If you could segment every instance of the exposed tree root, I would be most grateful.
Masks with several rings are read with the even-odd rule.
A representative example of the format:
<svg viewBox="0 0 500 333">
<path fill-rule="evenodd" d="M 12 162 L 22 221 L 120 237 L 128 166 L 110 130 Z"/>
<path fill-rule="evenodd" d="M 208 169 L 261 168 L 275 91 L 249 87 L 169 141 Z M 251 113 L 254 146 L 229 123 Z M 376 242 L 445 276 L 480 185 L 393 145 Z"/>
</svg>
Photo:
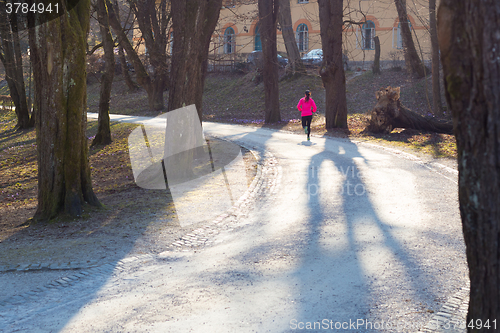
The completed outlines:
<svg viewBox="0 0 500 333">
<path fill-rule="evenodd" d="M 453 126 L 451 122 L 440 121 L 430 117 L 425 117 L 413 112 L 402 105 L 400 101 L 400 87 L 394 88 L 390 87 L 376 91 L 376 97 L 378 102 L 374 108 L 370 113 L 370 120 L 363 132 L 380 133 L 389 133 L 395 128 L 404 128 L 448 134 L 453 134 Z"/>
</svg>

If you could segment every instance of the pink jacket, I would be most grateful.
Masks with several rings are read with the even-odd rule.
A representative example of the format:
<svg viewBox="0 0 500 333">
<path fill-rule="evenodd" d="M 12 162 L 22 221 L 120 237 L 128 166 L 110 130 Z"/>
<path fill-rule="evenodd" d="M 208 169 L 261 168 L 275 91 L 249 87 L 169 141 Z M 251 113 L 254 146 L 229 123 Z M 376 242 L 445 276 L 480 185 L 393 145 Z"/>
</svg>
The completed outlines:
<svg viewBox="0 0 500 333">
<path fill-rule="evenodd" d="M 304 97 L 302 98 L 301 98 L 297 106 L 298 110 L 301 111 L 301 116 L 308 116 L 312 115 L 312 112 L 316 112 L 317 110 L 316 104 L 312 98 L 309 98 L 309 101 L 305 102 L 305 97 Z"/>
</svg>

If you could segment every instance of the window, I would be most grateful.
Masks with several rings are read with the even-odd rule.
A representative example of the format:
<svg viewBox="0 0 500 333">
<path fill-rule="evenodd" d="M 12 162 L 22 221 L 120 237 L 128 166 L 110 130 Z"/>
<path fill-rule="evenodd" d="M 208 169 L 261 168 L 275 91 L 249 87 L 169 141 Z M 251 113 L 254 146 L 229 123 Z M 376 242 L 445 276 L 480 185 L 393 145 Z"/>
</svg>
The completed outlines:
<svg viewBox="0 0 500 333">
<path fill-rule="evenodd" d="M 298 0 L 298 3 L 309 3 L 309 0 Z"/>
<path fill-rule="evenodd" d="M 297 28 L 296 35 L 296 40 L 298 48 L 300 52 L 307 52 L 308 48 L 308 28 L 306 24 L 300 24 Z"/>
<path fill-rule="evenodd" d="M 261 37 L 260 38 L 259 26 L 257 25 L 255 29 L 255 51 L 259 51 L 262 50 Z"/>
<path fill-rule="evenodd" d="M 399 23 L 397 28 L 393 28 L 393 48 L 401 49 L 403 48 L 403 44 L 401 32 L 401 23 Z M 411 31 L 412 28 L 412 26 L 409 20 L 408 23 Z"/>
<path fill-rule="evenodd" d="M 230 27 L 225 30 L 224 35 L 224 53 L 229 54 L 234 53 L 235 51 L 235 33 L 233 28 Z"/>
<path fill-rule="evenodd" d="M 374 39 L 375 33 L 375 24 L 371 21 L 367 21 L 362 27 L 362 29 L 361 48 L 367 50 L 373 50 L 375 47 L 373 37 Z"/>
</svg>

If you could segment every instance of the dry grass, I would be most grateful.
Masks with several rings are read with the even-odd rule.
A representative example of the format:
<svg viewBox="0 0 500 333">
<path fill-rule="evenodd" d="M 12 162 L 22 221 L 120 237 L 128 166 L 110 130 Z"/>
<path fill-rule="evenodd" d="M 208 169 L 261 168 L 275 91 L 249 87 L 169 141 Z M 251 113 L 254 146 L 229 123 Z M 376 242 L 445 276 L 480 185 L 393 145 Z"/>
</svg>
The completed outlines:
<svg viewBox="0 0 500 333">
<path fill-rule="evenodd" d="M 370 72 L 365 72 L 360 75 L 350 72 L 346 74 L 348 81 L 347 86 L 348 130 L 326 130 L 324 113 L 325 105 L 325 94 L 321 78 L 312 72 L 307 75 L 294 80 L 283 79 L 280 83 L 280 112 L 282 121 L 278 124 L 264 125 L 264 88 L 263 83 L 256 84 L 253 72 L 245 75 L 237 74 L 212 74 L 207 77 L 204 97 L 203 112 L 204 120 L 211 121 L 233 123 L 259 127 L 265 127 L 286 130 L 300 134 L 304 132 L 301 126 L 300 115 L 296 108 L 297 101 L 303 96 L 305 90 L 309 89 L 318 107 L 318 114 L 313 118 L 312 129 L 315 135 L 326 136 L 347 137 L 358 140 L 373 141 L 382 144 L 410 150 L 419 153 L 428 154 L 435 158 L 456 158 L 456 144 L 454 136 L 450 135 L 431 133 L 423 133 L 411 130 L 396 129 L 388 135 L 361 135 L 367 120 L 365 114 L 373 108 L 376 103 L 375 92 L 382 87 L 393 86 L 401 86 L 401 100 L 404 105 L 413 111 L 424 115 L 429 115 L 429 105 L 432 101 L 430 90 L 430 79 L 412 79 L 400 71 L 385 71 L 380 75 L 374 75 Z"/>
<path fill-rule="evenodd" d="M 29 251 L 23 251 L 21 255 L 32 258 L 49 253 L 51 258 L 56 258 L 61 245 L 53 240 L 65 240 L 81 251 L 90 242 L 108 251 L 118 251 L 125 241 L 133 244 L 138 236 L 153 228 L 147 223 L 152 215 L 169 220 L 172 216 L 171 204 L 163 191 L 147 191 L 139 188 L 134 184 L 127 147 L 127 137 L 136 125 L 113 123 L 111 127 L 113 142 L 110 146 L 90 148 L 89 155 L 94 189 L 106 209 L 97 210 L 86 206 L 84 216 L 79 219 L 60 217 L 45 225 L 30 225 L 24 224 L 35 212 L 37 201 L 37 179 L 36 138 L 34 130 L 19 132 L 14 129 L 16 121 L 14 112 L 0 109 L 0 241 L 3 261 L 20 260 L 13 253 L 30 244 Z M 365 127 L 365 113 L 375 105 L 374 92 L 383 86 L 402 86 L 401 102 L 412 110 L 424 114 L 428 113 L 424 80 L 410 80 L 401 72 L 384 72 L 379 77 L 367 72 L 348 81 L 347 88 L 349 130 L 326 130 L 323 113 L 325 100 L 321 79 L 315 73 L 295 79 L 283 79 L 280 83 L 281 123 L 272 125 L 264 125 L 263 100 L 263 83 L 256 83 L 254 74 L 210 74 L 206 81 L 203 108 L 204 120 L 268 127 L 303 134 L 299 113 L 296 109 L 296 105 L 306 89 L 311 90 L 320 112 L 314 117 L 312 127 L 314 135 L 347 137 L 356 140 L 370 141 L 423 153 L 436 157 L 456 158 L 455 137 L 447 135 L 398 129 L 387 135 L 369 136 L 359 134 Z M 147 110 L 147 95 L 141 90 L 129 93 L 119 75 L 115 80 L 111 100 L 111 113 L 154 116 L 160 113 Z M 88 86 L 88 106 L 90 112 L 97 112 L 99 91 L 99 84 L 95 83 Z M 96 132 L 96 122 L 89 122 L 87 130 L 89 145 Z M 168 230 L 173 231 L 174 227 L 170 225 Z M 49 239 L 52 246 L 45 244 Z"/>
<path fill-rule="evenodd" d="M 14 129 L 16 121 L 14 112 L 1 112 L 0 119 L 0 263 L 7 264 L 47 261 L 79 261 L 117 258 L 129 252 L 139 253 L 164 250 L 165 246 L 183 232 L 176 217 L 176 213 L 169 193 L 164 190 L 150 190 L 139 188 L 134 182 L 128 150 L 128 136 L 137 125 L 118 123 L 111 123 L 113 142 L 106 146 L 90 147 L 89 158 L 92 174 L 93 188 L 104 207 L 100 209 L 88 206 L 84 206 L 84 213 L 79 219 L 61 215 L 48 223 L 34 224 L 29 220 L 35 212 L 37 203 L 37 171 L 35 131 L 16 132 Z M 256 165 L 252 154 L 247 152 L 244 156 L 249 183 L 255 175 Z M 97 121 L 88 122 L 87 133 L 89 146 L 97 130 Z M 214 152 L 221 151 L 218 156 L 224 155 L 223 148 L 218 145 L 224 145 L 223 141 L 211 139 L 211 146 Z"/>
</svg>

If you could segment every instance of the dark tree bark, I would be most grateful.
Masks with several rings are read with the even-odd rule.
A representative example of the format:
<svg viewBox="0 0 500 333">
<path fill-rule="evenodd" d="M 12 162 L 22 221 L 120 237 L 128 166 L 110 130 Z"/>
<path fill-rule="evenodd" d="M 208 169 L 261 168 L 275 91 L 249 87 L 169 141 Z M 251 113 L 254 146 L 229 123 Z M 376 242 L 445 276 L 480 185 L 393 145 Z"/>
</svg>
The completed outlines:
<svg viewBox="0 0 500 333">
<path fill-rule="evenodd" d="M 265 124 L 280 122 L 280 120 L 278 75 L 279 65 L 277 61 L 277 20 L 279 9 L 279 0 L 259 0 L 258 3 L 260 28 L 259 29 L 262 42 L 263 64 L 263 77 L 265 96 Z"/>
<path fill-rule="evenodd" d="M 380 44 L 379 37 L 377 36 L 374 37 L 375 48 L 375 52 L 373 69 L 373 73 L 376 74 L 380 74 Z"/>
<path fill-rule="evenodd" d="M 122 43 L 118 43 L 118 56 L 120 61 L 121 69 L 122 74 L 125 82 L 130 92 L 136 91 L 139 87 L 132 79 L 127 66 L 127 62 L 124 50 Z M 117 0 L 115 0 L 114 5 L 117 10 L 115 12 L 118 21 L 121 22 L 120 16 L 118 8 L 119 8 Z M 109 24 L 109 20 L 108 18 L 108 22 Z"/>
<path fill-rule="evenodd" d="M 162 0 L 159 9 L 156 6 L 154 0 L 142 0 L 135 2 L 130 2 L 131 6 L 136 14 L 138 22 L 150 55 L 150 61 L 154 72 L 150 75 L 146 70 L 124 30 L 117 15 L 118 9 L 111 4 L 110 0 L 106 0 L 110 25 L 117 36 L 118 42 L 122 45 L 134 67 L 136 75 L 137 83 L 146 90 L 148 97 L 148 102 L 150 110 L 161 110 L 164 108 L 163 93 L 165 85 L 168 81 L 166 57 L 166 32 L 170 19 L 171 12 L 167 10 L 167 0 Z M 160 15 L 160 19 L 155 15 Z"/>
<path fill-rule="evenodd" d="M 98 131 L 91 145 L 106 145 L 112 142 L 111 136 L 109 110 L 111 92 L 115 69 L 114 46 L 114 42 L 110 30 L 105 0 L 97 0 L 96 8 L 98 21 L 100 26 L 100 30 L 104 52 L 105 66 L 104 72 L 101 79 L 100 95 L 98 117 Z"/>
<path fill-rule="evenodd" d="M 397 9 L 401 30 L 401 35 L 403 43 L 403 48 L 406 68 L 409 74 L 413 75 L 418 78 L 421 78 L 425 76 L 423 65 L 419 57 L 414 44 L 407 14 L 406 0 L 395 0 L 395 4 Z"/>
<path fill-rule="evenodd" d="M 166 87 L 169 83 L 167 57 L 166 53 L 168 38 L 168 33 L 167 29 L 170 24 L 172 12 L 169 7 L 170 1 L 162 0 L 159 3 L 155 0 L 145 0 L 133 1 L 129 0 L 130 5 L 135 15 L 147 49 L 149 60 L 152 70 L 149 74 L 151 81 L 150 87 L 155 106 L 155 110 L 159 109 L 160 105 L 162 110 L 164 105 L 163 98 L 163 93 Z"/>
<path fill-rule="evenodd" d="M 297 44 L 293 28 L 291 15 L 290 2 L 289 0 L 279 0 L 279 22 L 282 30 L 282 34 L 284 41 L 288 57 L 288 64 L 290 68 L 293 73 L 305 73 L 305 68 L 303 64 Z"/>
<path fill-rule="evenodd" d="M 36 118 L 38 165 L 38 205 L 34 220 L 45 221 L 54 217 L 62 211 L 72 216 L 80 216 L 85 202 L 95 206 L 101 206 L 92 189 L 88 155 L 88 147 L 86 135 L 86 40 L 89 27 L 90 7 L 90 0 L 80 0 L 76 6 L 68 13 L 65 8 L 61 8 L 65 14 L 46 23 L 38 25 L 36 29 L 30 29 L 30 45 L 35 85 L 35 104 L 38 109 Z M 63 1 L 60 5 L 67 4 Z"/>
<path fill-rule="evenodd" d="M 439 50 L 439 46 L 437 34 L 436 11 L 436 0 L 429 0 L 430 29 L 430 33 L 432 50 L 432 88 L 433 106 L 433 110 L 434 114 L 440 116 L 443 114 L 442 109 L 441 93 L 440 84 L 440 67 Z"/>
<path fill-rule="evenodd" d="M 128 88 L 129 92 L 131 92 L 136 91 L 139 87 L 132 79 L 127 66 L 127 62 L 124 50 L 121 44 L 119 44 L 118 49 L 118 56 L 120 60 L 121 72 L 123 76 L 125 82 Z"/>
<path fill-rule="evenodd" d="M 446 98 L 451 109 L 454 123 L 454 130 L 457 142 L 459 181 L 459 200 L 470 280 L 470 298 L 467 319 L 467 325 L 472 319 L 475 327 L 468 327 L 468 332 L 486 332 L 498 329 L 500 318 L 500 79 L 500 41 L 499 37 L 500 23 L 500 6 L 497 0 L 442 0 L 438 11 L 438 34 L 446 88 Z M 476 327 L 477 320 L 483 320 L 483 329 Z M 490 330 L 484 327 L 485 320 L 489 320 Z"/>
<path fill-rule="evenodd" d="M 401 104 L 400 99 L 400 88 L 387 87 L 376 92 L 377 104 L 370 113 L 370 119 L 368 124 L 363 132 L 376 133 L 389 133 L 395 128 L 404 128 L 448 134 L 452 134 L 453 130 L 453 126 L 451 123 L 437 120 L 431 117 L 424 117 L 411 111 Z"/>
<path fill-rule="evenodd" d="M 342 44 L 343 4 L 343 0 L 318 0 L 321 37 L 323 52 L 323 61 L 320 69 L 320 73 L 326 93 L 326 108 L 325 112 L 327 129 L 336 128 L 347 128 L 347 107 L 346 96 L 345 75 L 342 58 Z"/>
<path fill-rule="evenodd" d="M 30 122 L 30 118 L 26 96 L 23 73 L 22 60 L 17 22 L 17 15 L 13 14 L 8 17 L 6 10 L 5 2 L 0 3 L 0 30 L 1 46 L 0 59 L 4 66 L 6 74 L 5 78 L 9 87 L 11 97 L 14 104 L 18 122 L 16 126 L 20 129 L 26 129 L 32 127 L 34 123 Z"/>
<path fill-rule="evenodd" d="M 172 2 L 173 21 L 173 48 L 169 95 L 168 110 L 174 110 L 184 106 L 195 104 L 201 122 L 202 117 L 202 99 L 205 76 L 206 76 L 208 54 L 211 37 L 217 23 L 222 4 L 222 0 L 179 0 Z"/>
</svg>

